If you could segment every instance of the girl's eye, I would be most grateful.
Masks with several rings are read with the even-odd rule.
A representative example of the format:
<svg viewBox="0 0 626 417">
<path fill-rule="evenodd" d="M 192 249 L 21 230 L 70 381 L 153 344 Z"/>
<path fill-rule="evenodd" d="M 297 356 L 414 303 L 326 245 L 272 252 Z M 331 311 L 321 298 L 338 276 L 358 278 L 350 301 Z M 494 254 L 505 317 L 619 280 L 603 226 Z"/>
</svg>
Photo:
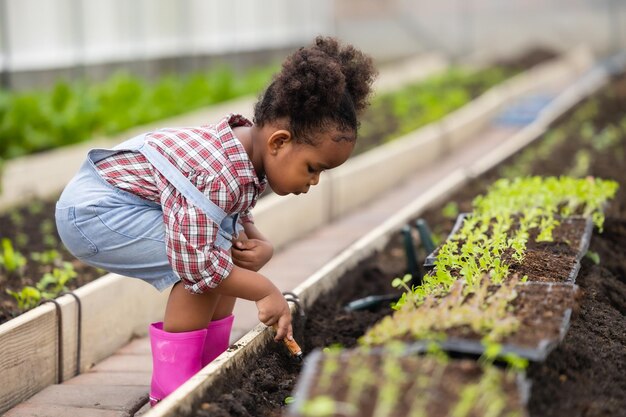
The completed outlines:
<svg viewBox="0 0 626 417">
<path fill-rule="evenodd" d="M 311 165 L 307 165 L 308 169 L 308 172 L 311 173 L 315 173 L 316 171 Z"/>
</svg>

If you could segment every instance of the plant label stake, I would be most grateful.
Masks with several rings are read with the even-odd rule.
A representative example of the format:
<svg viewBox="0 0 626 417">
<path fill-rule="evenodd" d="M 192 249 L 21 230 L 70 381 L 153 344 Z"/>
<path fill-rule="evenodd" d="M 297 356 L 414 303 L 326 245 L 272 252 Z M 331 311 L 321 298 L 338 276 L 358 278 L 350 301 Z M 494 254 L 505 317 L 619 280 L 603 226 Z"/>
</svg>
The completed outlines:
<svg viewBox="0 0 626 417">
<path fill-rule="evenodd" d="M 415 223 L 417 230 L 418 230 L 421 242 L 427 254 L 433 253 L 436 248 L 434 243 L 432 239 L 432 235 L 427 223 L 424 219 L 420 218 Z"/>
<path fill-rule="evenodd" d="M 412 237 L 410 225 L 405 225 L 401 231 L 403 235 L 404 245 L 407 262 L 407 272 L 411 275 L 412 279 L 411 282 L 415 285 L 421 284 L 422 276 L 420 272 L 415 248 Z M 400 294 L 381 294 L 379 295 L 372 295 L 349 302 L 344 308 L 345 311 L 355 311 L 376 308 L 385 303 L 396 301 L 400 298 Z"/>
<path fill-rule="evenodd" d="M 417 273 L 417 261 L 415 253 L 415 249 L 411 232 L 410 226 L 406 225 L 402 228 L 403 241 L 406 257 L 407 267 L 407 271 L 413 278 Z"/>
<path fill-rule="evenodd" d="M 418 285 L 422 282 L 422 277 L 420 273 L 417 259 L 415 246 L 413 240 L 411 227 L 409 225 L 405 225 L 402 229 L 403 238 L 406 257 L 407 263 L 407 272 L 411 275 L 412 279 L 411 281 L 413 285 Z"/>
</svg>

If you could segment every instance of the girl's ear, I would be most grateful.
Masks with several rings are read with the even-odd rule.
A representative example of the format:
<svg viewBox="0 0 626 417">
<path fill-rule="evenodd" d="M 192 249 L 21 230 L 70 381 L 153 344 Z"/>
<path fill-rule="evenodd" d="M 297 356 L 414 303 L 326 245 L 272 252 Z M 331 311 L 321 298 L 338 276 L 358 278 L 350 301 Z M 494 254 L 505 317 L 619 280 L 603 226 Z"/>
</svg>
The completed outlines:
<svg viewBox="0 0 626 417">
<path fill-rule="evenodd" d="M 271 154 L 275 154 L 282 148 L 293 140 L 291 133 L 288 130 L 280 129 L 271 134 L 267 141 L 268 150 Z"/>
</svg>

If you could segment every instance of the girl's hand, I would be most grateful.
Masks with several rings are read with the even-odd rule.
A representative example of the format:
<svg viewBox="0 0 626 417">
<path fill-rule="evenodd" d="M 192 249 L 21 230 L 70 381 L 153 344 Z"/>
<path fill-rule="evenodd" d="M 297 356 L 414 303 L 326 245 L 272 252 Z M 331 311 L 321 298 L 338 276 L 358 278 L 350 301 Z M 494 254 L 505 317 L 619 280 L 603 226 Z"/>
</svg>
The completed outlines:
<svg viewBox="0 0 626 417">
<path fill-rule="evenodd" d="M 257 239 L 242 239 L 241 236 L 233 242 L 232 250 L 231 251 L 234 264 L 238 266 L 249 270 L 256 271 L 260 270 L 271 258 L 273 254 L 273 246 L 268 241 Z"/>
<path fill-rule="evenodd" d="M 291 323 L 292 319 L 290 310 L 287 302 L 283 295 L 277 289 L 267 296 L 257 301 L 258 317 L 261 322 L 268 326 L 276 325 L 276 334 L 274 340 L 276 341 L 280 341 L 285 338 L 293 341 L 293 331 Z"/>
</svg>

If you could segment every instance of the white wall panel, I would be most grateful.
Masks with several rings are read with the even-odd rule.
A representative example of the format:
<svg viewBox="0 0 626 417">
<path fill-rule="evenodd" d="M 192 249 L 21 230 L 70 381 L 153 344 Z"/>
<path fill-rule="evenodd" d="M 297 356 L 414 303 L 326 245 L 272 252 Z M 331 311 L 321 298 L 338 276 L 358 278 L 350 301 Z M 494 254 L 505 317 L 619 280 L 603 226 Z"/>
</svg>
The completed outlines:
<svg viewBox="0 0 626 417">
<path fill-rule="evenodd" d="M 45 1 L 31 0 L 5 0 L 7 4 L 7 22 L 0 22 L 7 25 L 8 33 L 8 48 L 11 53 L 8 57 L 8 64 L 14 67 L 41 67 L 44 62 L 53 65 L 65 65 L 74 63 L 77 58 L 77 51 L 75 43 L 76 25 L 71 11 L 75 10 L 72 6 L 72 0 L 49 0 Z"/>
<path fill-rule="evenodd" d="M 40 0 L 0 0 L 0 5 L 5 2 L 5 13 L 0 15 L 0 25 L 5 26 L 1 32 L 8 35 L 0 43 L 0 68 L 12 71 L 71 67 L 76 65 L 162 58 L 175 56 L 232 53 L 252 50 L 294 46 L 309 39 L 323 28 L 332 28 L 332 14 L 320 11 L 331 10 L 332 0 L 230 0 Z"/>
<path fill-rule="evenodd" d="M 129 1 L 124 0 L 108 0 L 106 1 L 92 1 L 82 2 L 83 42 L 83 53 L 84 62 L 90 64 L 107 62 L 113 60 L 123 60 L 131 58 L 136 48 L 133 34 L 136 32 L 130 13 Z"/>
</svg>

